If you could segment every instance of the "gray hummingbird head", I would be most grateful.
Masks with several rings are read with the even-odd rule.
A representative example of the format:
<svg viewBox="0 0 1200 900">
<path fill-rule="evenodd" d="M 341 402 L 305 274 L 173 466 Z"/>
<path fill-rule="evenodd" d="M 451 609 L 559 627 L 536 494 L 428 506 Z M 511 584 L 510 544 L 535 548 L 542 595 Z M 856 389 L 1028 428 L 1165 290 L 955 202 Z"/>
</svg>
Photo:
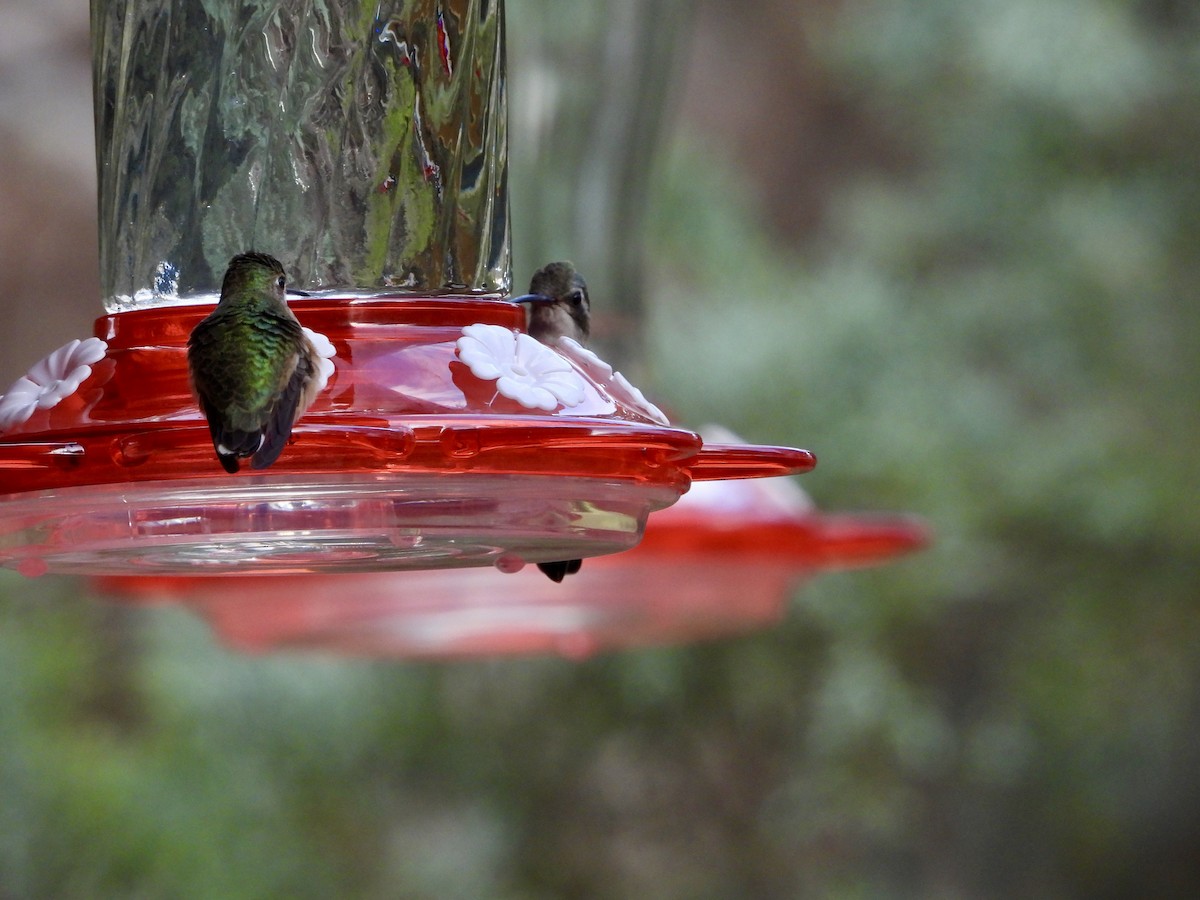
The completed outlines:
<svg viewBox="0 0 1200 900">
<path fill-rule="evenodd" d="M 564 335 L 586 344 L 590 330 L 590 303 L 586 283 L 569 261 L 550 262 L 532 276 L 529 294 L 513 298 L 513 302 L 528 303 L 528 330 L 531 336 L 543 343 L 552 343 Z"/>
</svg>

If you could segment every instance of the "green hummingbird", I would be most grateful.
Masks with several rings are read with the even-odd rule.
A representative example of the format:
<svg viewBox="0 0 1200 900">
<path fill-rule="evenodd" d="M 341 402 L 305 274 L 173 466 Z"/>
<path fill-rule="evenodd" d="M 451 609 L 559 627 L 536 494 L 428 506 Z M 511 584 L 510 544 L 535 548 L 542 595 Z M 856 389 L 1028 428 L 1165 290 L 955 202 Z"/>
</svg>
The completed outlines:
<svg viewBox="0 0 1200 900">
<path fill-rule="evenodd" d="M 546 264 L 532 276 L 529 294 L 513 298 L 513 302 L 529 304 L 527 311 L 527 332 L 542 344 L 553 345 L 562 337 L 570 337 L 585 346 L 590 333 L 590 300 L 586 284 L 571 262 L 559 261 Z M 537 563 L 538 568 L 556 583 L 560 583 L 566 575 L 578 573 L 582 564 L 582 559 Z"/>
<path fill-rule="evenodd" d="M 265 253 L 249 252 L 233 257 L 225 274 L 217 307 L 193 329 L 188 342 L 189 377 L 201 410 L 207 420 L 218 459 L 227 473 L 237 473 L 240 459 L 249 458 L 251 469 L 264 469 L 274 463 L 287 443 L 294 425 L 315 398 L 319 356 L 285 301 L 286 277 L 281 262 Z"/>
</svg>

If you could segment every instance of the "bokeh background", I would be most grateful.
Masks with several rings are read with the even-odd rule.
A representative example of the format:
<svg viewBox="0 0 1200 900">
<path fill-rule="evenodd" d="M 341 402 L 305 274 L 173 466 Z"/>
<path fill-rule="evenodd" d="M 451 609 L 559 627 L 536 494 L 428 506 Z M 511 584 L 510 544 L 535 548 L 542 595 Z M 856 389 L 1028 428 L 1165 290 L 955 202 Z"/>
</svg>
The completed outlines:
<svg viewBox="0 0 1200 900">
<path fill-rule="evenodd" d="M 407 898 L 1186 897 L 1200 894 L 1200 418 L 1200 252 L 1200 6 L 1190 0 L 602 0 L 509 0 L 516 279 L 549 256 L 574 256 L 591 278 L 611 352 L 630 360 L 648 394 L 691 424 L 717 420 L 754 441 L 811 447 L 822 462 L 803 482 L 824 509 L 917 511 L 938 531 L 932 549 L 886 568 L 825 576 L 799 591 L 779 628 L 713 644 L 610 655 L 580 663 L 545 658 L 438 665 L 342 660 L 309 653 L 251 659 L 227 652 L 187 613 L 106 605 L 77 580 L 0 576 L 0 897 L 403 897 Z M 0 378 L 5 384 L 99 316 L 87 10 L 84 0 L 0 1 L 0 250 L 5 292 Z"/>
</svg>

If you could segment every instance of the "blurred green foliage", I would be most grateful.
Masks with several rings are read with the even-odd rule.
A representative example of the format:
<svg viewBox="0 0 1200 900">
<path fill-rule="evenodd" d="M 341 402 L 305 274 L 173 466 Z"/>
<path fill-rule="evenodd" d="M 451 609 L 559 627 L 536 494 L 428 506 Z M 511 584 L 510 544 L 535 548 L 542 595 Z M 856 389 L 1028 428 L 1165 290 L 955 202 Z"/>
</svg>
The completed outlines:
<svg viewBox="0 0 1200 900">
<path fill-rule="evenodd" d="M 761 225 L 769 189 L 687 129 L 673 140 L 650 199 L 648 345 L 656 391 L 686 422 L 718 421 L 755 440 L 811 447 L 822 463 L 804 482 L 823 507 L 907 510 L 924 514 L 939 532 L 936 547 L 899 565 L 824 577 L 803 590 L 781 627 L 736 641 L 608 656 L 579 664 L 542 658 L 440 666 L 383 664 L 303 655 L 247 659 L 223 650 L 185 613 L 102 605 L 75 582 L 0 578 L 0 897 L 410 897 L 414 898 L 1057 897 L 1193 896 L 1200 887 L 1200 529 L 1197 522 L 1200 271 L 1200 7 L 1176 1 L 847 0 L 796 6 L 812 70 L 893 146 L 901 166 L 863 166 L 827 187 L 820 226 L 794 247 Z"/>
</svg>

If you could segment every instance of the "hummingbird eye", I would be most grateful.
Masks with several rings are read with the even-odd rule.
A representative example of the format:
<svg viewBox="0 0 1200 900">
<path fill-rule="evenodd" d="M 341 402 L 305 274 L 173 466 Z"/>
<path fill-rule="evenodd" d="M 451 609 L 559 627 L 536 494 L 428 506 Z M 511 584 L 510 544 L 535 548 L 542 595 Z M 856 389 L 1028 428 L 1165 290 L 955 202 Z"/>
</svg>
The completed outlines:
<svg viewBox="0 0 1200 900">
<path fill-rule="evenodd" d="M 567 297 L 568 301 L 575 306 L 581 305 L 583 301 L 583 294 L 581 290 L 575 289 Z"/>
<path fill-rule="evenodd" d="M 276 280 L 276 284 L 279 289 L 284 289 L 286 284 L 286 279 L 284 275 L 280 275 Z"/>
</svg>

